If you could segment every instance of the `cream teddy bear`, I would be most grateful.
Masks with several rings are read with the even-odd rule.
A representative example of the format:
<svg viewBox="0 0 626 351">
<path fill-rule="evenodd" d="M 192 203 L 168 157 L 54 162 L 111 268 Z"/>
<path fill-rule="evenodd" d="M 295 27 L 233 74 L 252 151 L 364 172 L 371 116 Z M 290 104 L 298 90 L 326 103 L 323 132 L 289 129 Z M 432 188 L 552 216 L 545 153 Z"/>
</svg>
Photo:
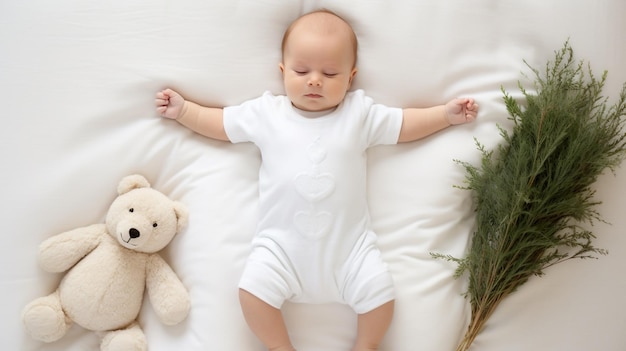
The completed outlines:
<svg viewBox="0 0 626 351">
<path fill-rule="evenodd" d="M 91 225 L 59 234 L 44 241 L 40 246 L 39 260 L 43 269 L 50 272 L 67 272 L 55 292 L 47 296 L 36 299 L 25 307 L 22 318 L 26 328 L 33 338 L 46 342 L 58 340 L 67 332 L 73 322 L 86 329 L 98 332 L 102 335 L 101 351 L 125 350 L 142 351 L 147 349 L 146 337 L 136 321 L 142 305 L 145 289 L 155 313 L 163 323 L 169 325 L 177 324 L 187 317 L 190 307 L 190 299 L 187 291 L 175 273 L 157 252 L 164 248 L 187 223 L 187 210 L 181 203 L 171 200 L 163 194 L 153 189 L 143 176 L 132 175 L 122 179 L 118 186 L 118 195 L 109 208 L 105 223 Z"/>
</svg>

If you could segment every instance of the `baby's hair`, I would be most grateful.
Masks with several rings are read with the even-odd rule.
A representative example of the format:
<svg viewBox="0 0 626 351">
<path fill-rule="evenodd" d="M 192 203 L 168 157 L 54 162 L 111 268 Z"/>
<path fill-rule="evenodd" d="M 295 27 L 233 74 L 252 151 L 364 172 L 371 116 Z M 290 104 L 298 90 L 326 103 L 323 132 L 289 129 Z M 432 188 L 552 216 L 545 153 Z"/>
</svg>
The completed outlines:
<svg viewBox="0 0 626 351">
<path fill-rule="evenodd" d="M 354 31 L 352 27 L 349 22 L 339 15 L 332 11 L 324 8 L 312 11 L 300 16 L 291 23 L 285 31 L 283 37 L 281 45 L 281 54 L 284 54 L 285 47 L 288 39 L 293 29 L 298 22 L 303 18 L 313 14 L 319 13 L 323 13 L 331 15 L 337 18 L 347 25 L 350 31 L 350 35 L 353 48 L 354 58 L 354 66 L 356 66 L 358 46 L 358 40 Z"/>
</svg>

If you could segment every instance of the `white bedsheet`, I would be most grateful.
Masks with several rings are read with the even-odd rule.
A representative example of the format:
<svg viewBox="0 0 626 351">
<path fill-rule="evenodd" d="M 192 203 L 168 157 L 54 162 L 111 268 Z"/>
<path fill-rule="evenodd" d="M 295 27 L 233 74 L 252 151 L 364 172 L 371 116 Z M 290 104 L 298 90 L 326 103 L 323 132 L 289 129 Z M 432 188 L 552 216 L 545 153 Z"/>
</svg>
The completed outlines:
<svg viewBox="0 0 626 351">
<path fill-rule="evenodd" d="M 502 100 L 501 86 L 518 97 L 517 82 L 528 71 L 522 60 L 540 69 L 568 37 L 578 57 L 589 60 L 595 71 L 609 70 L 605 94 L 615 97 L 626 78 L 626 2 L 621 0 L 429 1 L 421 0 L 321 1 L 247 0 L 121 1 L 26 0 L 0 3 L 0 92 L 3 120 L 0 130 L 3 206 L 0 287 L 3 309 L 0 317 L 3 350 L 38 351 L 98 350 L 99 338 L 76 326 L 61 340 L 47 345 L 30 339 L 20 323 L 20 310 L 33 298 L 52 292 L 62 276 L 43 272 L 36 263 L 37 245 L 46 238 L 66 230 L 103 221 L 118 182 L 124 175 L 143 173 L 157 189 L 189 205 L 190 227 L 165 250 L 165 255 L 191 293 L 192 309 L 188 320 L 174 327 L 161 325 L 147 303 L 140 318 L 152 350 L 254 351 L 264 349 L 249 331 L 239 309 L 236 287 L 255 227 L 259 154 L 252 145 L 235 145 L 207 140 L 155 115 L 153 93 L 164 87 L 173 87 L 192 100 L 209 105 L 234 105 L 268 90 L 283 93 L 278 66 L 280 39 L 287 24 L 301 13 L 321 6 L 334 10 L 351 21 L 360 40 L 359 72 L 354 88 L 362 88 L 379 103 L 400 107 L 437 105 L 457 96 L 473 96 L 482 107 L 477 123 L 456 127 L 415 143 L 372 149 L 369 154 L 369 199 L 380 246 L 394 276 L 398 297 L 395 317 L 380 351 L 452 351 L 463 334 L 468 313 L 463 280 L 452 279 L 454 265 L 430 258 L 433 251 L 462 256 L 473 225 L 471 193 L 452 187 L 463 184 L 464 171 L 453 159 L 476 162 L 480 159 L 473 137 L 492 149 L 501 140 L 496 125 L 510 127 Z M 569 261 L 549 269 L 544 277 L 532 279 L 503 303 L 476 340 L 472 350 L 489 351 L 626 350 L 626 280 L 622 269 L 626 264 L 626 169 L 602 176 L 597 184 L 598 209 L 607 223 L 595 224 L 596 245 L 611 252 L 597 260 Z M 285 315 L 298 351 L 348 351 L 354 336 L 356 319 L 350 308 L 339 305 L 285 305 Z"/>
</svg>

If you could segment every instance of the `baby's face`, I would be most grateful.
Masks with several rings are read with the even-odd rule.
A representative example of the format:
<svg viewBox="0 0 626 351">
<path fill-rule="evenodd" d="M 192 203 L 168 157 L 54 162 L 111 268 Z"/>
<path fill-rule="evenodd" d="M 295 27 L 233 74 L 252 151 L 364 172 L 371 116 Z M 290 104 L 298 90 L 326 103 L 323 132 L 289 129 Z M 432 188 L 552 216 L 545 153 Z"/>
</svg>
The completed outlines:
<svg viewBox="0 0 626 351">
<path fill-rule="evenodd" d="M 342 101 L 351 85 L 352 80 L 357 71 L 354 67 L 355 58 L 354 51 L 349 35 L 341 32 L 332 34 L 303 30 L 297 27 L 291 34 L 285 46 L 282 62 L 279 67 L 283 73 L 284 84 L 287 95 L 295 107 L 308 111 L 320 111 L 336 107 Z"/>
</svg>

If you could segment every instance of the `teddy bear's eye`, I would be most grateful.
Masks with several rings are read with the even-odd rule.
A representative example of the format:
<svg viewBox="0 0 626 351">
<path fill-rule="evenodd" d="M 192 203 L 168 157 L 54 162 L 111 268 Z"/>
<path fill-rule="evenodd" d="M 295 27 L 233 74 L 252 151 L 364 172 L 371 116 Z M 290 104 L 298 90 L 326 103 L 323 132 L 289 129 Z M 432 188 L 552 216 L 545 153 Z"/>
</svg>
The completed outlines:
<svg viewBox="0 0 626 351">
<path fill-rule="evenodd" d="M 156 222 L 155 223 L 154 222 L 152 226 L 156 228 L 158 225 Z"/>
<path fill-rule="evenodd" d="M 129 211 L 129 212 L 133 213 L 134 212 L 134 208 L 130 208 Z"/>
</svg>

